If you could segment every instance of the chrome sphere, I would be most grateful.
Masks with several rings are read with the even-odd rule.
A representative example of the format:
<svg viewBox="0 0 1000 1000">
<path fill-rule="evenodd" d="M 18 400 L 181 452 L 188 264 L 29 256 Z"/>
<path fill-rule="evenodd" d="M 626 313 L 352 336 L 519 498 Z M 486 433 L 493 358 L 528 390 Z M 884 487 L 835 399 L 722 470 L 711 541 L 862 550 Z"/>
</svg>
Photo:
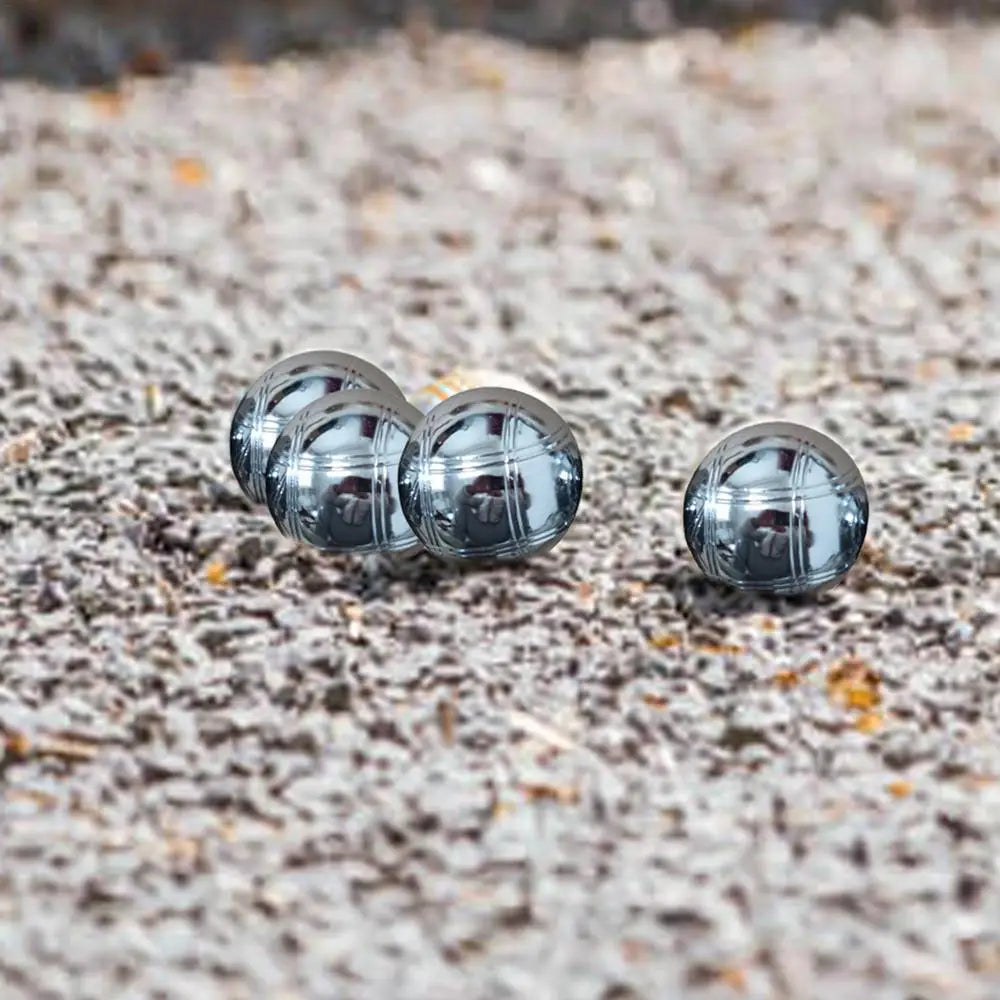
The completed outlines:
<svg viewBox="0 0 1000 1000">
<path fill-rule="evenodd" d="M 537 554 L 551 548 L 562 538 L 575 517 L 582 491 L 582 461 L 578 445 L 568 425 L 553 409 L 529 394 L 506 388 L 491 387 L 462 391 L 438 404 L 420 421 L 399 462 L 399 492 L 404 514 L 426 549 L 443 558 L 509 560 Z"/>
<path fill-rule="evenodd" d="M 266 503 L 281 533 L 327 551 L 357 553 L 398 552 L 418 545 L 397 499 L 397 468 L 400 456 L 421 414 L 414 407 L 393 393 L 359 390 L 327 395 L 303 408 L 288 422 L 272 447 L 266 473 Z"/>
<path fill-rule="evenodd" d="M 773 422 L 754 425 L 737 431 L 716 444 L 694 472 L 685 495 L 683 517 L 686 542 L 700 569 L 710 578 L 743 589 L 793 595 L 835 583 L 847 573 L 860 554 L 870 516 L 867 490 L 857 467 L 846 451 L 823 433 L 798 424 Z"/>
<path fill-rule="evenodd" d="M 372 389 L 388 392 L 402 399 L 402 392 L 387 375 L 375 366 L 350 354 L 334 351 L 311 351 L 292 356 L 272 366 L 246 390 L 236 407 L 230 429 L 230 455 L 232 468 L 242 490 L 253 502 L 264 503 L 266 498 L 265 476 L 268 457 L 276 439 L 290 419 L 306 405 L 328 394 L 350 389 Z"/>
</svg>

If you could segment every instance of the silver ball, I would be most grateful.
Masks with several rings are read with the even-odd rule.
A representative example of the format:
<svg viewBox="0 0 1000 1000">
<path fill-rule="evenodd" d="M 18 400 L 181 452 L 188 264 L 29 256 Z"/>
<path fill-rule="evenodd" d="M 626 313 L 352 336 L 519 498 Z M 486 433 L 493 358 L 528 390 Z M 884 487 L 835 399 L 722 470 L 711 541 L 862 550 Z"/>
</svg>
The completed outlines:
<svg viewBox="0 0 1000 1000">
<path fill-rule="evenodd" d="M 272 448 L 266 471 L 266 503 L 281 533 L 327 551 L 356 553 L 399 552 L 418 545 L 397 500 L 397 470 L 399 458 L 421 414 L 412 405 L 391 393 L 357 390 L 328 395 L 302 409 L 287 423 Z"/>
<path fill-rule="evenodd" d="M 859 470 L 845 450 L 821 432 L 795 423 L 771 422 L 743 428 L 716 444 L 695 471 L 685 493 L 683 517 L 686 542 L 697 564 L 708 577 L 743 590 L 786 594 L 802 593 L 833 584 L 847 573 L 859 556 L 868 526 L 869 506 L 866 488 Z"/>
<path fill-rule="evenodd" d="M 422 418 L 399 462 L 399 492 L 404 514 L 426 549 L 442 558 L 508 560 L 541 553 L 558 543 L 575 517 L 582 491 L 582 461 L 578 445 L 568 425 L 554 410 L 529 394 L 505 388 L 480 388 L 461 392 L 441 402 Z"/>
<path fill-rule="evenodd" d="M 401 391 L 387 375 L 375 366 L 350 354 L 336 351 L 310 351 L 287 358 L 271 367 L 246 390 L 236 407 L 230 429 L 230 455 L 232 468 L 241 488 L 247 497 L 258 503 L 265 502 L 265 475 L 268 457 L 276 439 L 290 419 L 306 405 L 330 393 L 353 389 L 376 389 L 403 398 Z"/>
</svg>

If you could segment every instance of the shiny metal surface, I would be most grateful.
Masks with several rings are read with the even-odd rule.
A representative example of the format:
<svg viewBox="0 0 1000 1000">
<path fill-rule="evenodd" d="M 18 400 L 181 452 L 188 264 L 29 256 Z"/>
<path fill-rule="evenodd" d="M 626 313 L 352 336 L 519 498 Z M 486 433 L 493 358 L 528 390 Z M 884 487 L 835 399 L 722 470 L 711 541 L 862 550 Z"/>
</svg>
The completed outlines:
<svg viewBox="0 0 1000 1000">
<path fill-rule="evenodd" d="M 397 467 L 400 456 L 421 414 L 403 399 L 386 392 L 359 390 L 329 394 L 299 411 L 285 426 L 271 451 L 266 474 L 266 496 L 268 507 L 281 533 L 327 551 L 363 553 L 396 552 L 414 547 L 418 544 L 397 500 Z"/>
<path fill-rule="evenodd" d="M 787 594 L 803 593 L 836 582 L 848 572 L 861 551 L 870 515 L 866 487 L 855 463 L 841 446 L 819 431 L 797 424 L 774 422 L 746 427 L 726 437 L 711 450 L 693 474 L 684 499 L 684 526 L 686 541 L 699 567 L 709 577 L 741 589 Z"/>
<path fill-rule="evenodd" d="M 511 560 L 539 553 L 557 544 L 575 518 L 582 490 L 582 458 L 571 429 L 555 411 L 531 395 L 510 389 L 490 387 L 460 392 L 438 404 L 421 420 L 399 463 L 399 492 L 405 516 L 426 548 L 442 558 Z"/>
<path fill-rule="evenodd" d="M 402 398 L 402 392 L 387 375 L 375 366 L 350 354 L 334 351 L 310 351 L 287 358 L 270 368 L 246 390 L 236 407 L 230 429 L 230 455 L 232 468 L 243 492 L 254 502 L 263 503 L 266 497 L 265 476 L 268 457 L 276 439 L 290 419 L 306 405 L 330 393 L 353 389 L 377 389 Z"/>
</svg>

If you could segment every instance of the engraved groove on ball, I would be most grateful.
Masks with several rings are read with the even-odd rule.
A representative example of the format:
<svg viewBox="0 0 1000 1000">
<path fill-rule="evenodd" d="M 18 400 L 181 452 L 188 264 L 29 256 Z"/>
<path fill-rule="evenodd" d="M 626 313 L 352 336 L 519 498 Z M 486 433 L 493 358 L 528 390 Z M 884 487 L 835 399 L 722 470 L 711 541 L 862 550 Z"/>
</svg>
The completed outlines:
<svg viewBox="0 0 1000 1000">
<path fill-rule="evenodd" d="M 417 542 L 397 500 L 397 473 L 399 458 L 421 414 L 403 399 L 384 392 L 358 390 L 327 395 L 303 408 L 286 426 L 276 441 L 267 467 L 266 494 L 270 512 L 281 532 L 325 551 L 354 553 L 395 552 L 416 548 Z"/>
<path fill-rule="evenodd" d="M 869 507 L 866 487 L 857 466 L 841 446 L 819 431 L 793 423 L 771 422 L 744 428 L 720 441 L 702 461 L 687 487 L 684 504 L 685 538 L 695 560 L 706 576 L 742 589 L 787 594 L 802 593 L 832 584 L 844 576 L 859 556 L 868 525 Z"/>
<path fill-rule="evenodd" d="M 365 389 L 383 391 L 403 399 L 401 391 L 387 374 L 365 360 L 343 352 L 321 350 L 301 353 L 284 359 L 271 367 L 246 390 L 235 409 L 230 429 L 230 457 L 234 474 L 245 495 L 254 502 L 263 503 L 266 499 L 265 477 L 269 455 L 279 435 L 290 419 L 305 406 L 326 395 L 340 391 Z"/>
<path fill-rule="evenodd" d="M 489 387 L 460 392 L 437 405 L 425 416 L 400 460 L 399 482 L 404 514 L 428 551 L 445 558 L 516 559 L 542 552 L 556 543 L 570 526 L 578 507 L 582 485 L 582 461 L 573 433 L 553 409 L 534 397 L 511 388 Z"/>
</svg>

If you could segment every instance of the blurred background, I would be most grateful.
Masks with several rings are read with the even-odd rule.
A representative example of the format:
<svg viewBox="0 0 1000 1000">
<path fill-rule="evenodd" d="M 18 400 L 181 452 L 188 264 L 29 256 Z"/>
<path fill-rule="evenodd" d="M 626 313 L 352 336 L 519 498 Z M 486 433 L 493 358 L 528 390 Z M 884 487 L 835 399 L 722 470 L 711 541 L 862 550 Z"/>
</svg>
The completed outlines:
<svg viewBox="0 0 1000 1000">
<path fill-rule="evenodd" d="M 985 22 L 998 6 L 899 0 L 378 0 L 0 0 L 0 534 L 0 1000 L 328 1000 L 998 1000 L 1000 983 L 1000 25 Z M 586 467 L 580 515 L 553 555 L 491 572 L 448 572 L 427 560 L 376 568 L 294 544 L 242 496 L 229 466 L 228 429 L 239 394 L 276 359 L 320 346 L 361 354 L 410 392 L 459 365 L 519 374 L 552 400 L 578 436 Z M 829 433 L 859 462 L 874 511 L 865 551 L 844 585 L 814 602 L 753 599 L 706 584 L 685 547 L 680 505 L 692 468 L 729 429 L 776 415 Z"/>
<path fill-rule="evenodd" d="M 770 18 L 826 25 L 852 13 L 885 22 L 912 14 L 935 18 L 991 16 L 1000 8 L 999 0 L 3 0 L 0 4 L 0 73 L 6 76 L 31 76 L 62 84 L 94 85 L 126 72 L 153 75 L 163 73 L 176 61 L 231 56 L 259 60 L 287 51 L 315 51 L 360 40 L 388 27 L 405 27 L 418 32 L 433 27 L 481 30 L 537 45 L 572 48 L 598 37 L 644 38 L 687 24 L 734 30 Z"/>
</svg>

